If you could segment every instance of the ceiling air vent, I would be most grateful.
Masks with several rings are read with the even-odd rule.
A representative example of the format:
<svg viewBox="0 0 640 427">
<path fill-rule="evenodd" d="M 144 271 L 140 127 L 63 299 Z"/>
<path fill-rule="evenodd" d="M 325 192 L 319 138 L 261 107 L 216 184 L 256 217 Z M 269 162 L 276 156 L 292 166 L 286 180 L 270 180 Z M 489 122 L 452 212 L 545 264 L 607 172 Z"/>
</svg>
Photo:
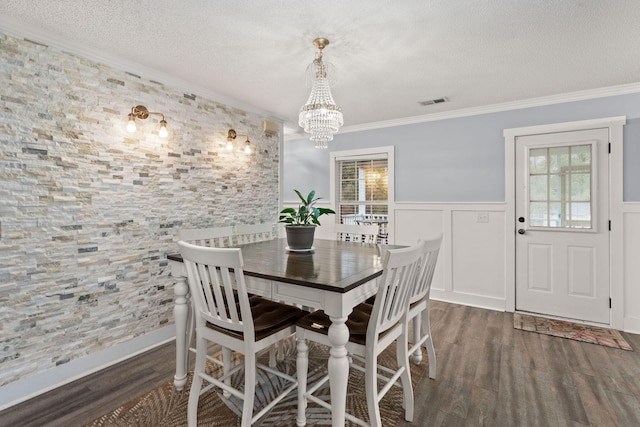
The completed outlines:
<svg viewBox="0 0 640 427">
<path fill-rule="evenodd" d="M 419 103 L 420 105 L 425 106 L 442 103 L 447 102 L 448 102 L 448 99 L 445 97 L 441 97 L 443 98 L 433 99 L 434 100 L 420 101 Z"/>
</svg>

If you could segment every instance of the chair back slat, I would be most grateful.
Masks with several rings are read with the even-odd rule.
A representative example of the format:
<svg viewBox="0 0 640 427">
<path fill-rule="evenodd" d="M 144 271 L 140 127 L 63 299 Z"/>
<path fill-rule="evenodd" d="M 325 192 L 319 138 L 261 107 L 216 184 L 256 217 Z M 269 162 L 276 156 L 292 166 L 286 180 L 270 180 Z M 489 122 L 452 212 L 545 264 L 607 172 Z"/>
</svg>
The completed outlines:
<svg viewBox="0 0 640 427">
<path fill-rule="evenodd" d="M 241 244 L 271 240 L 274 238 L 273 233 L 273 224 L 267 223 L 261 223 L 257 224 L 240 224 L 236 226 L 236 243 Z"/>
<path fill-rule="evenodd" d="M 377 243 L 378 227 L 374 225 L 339 224 L 334 224 L 334 230 L 338 241 L 368 243 Z"/>
<path fill-rule="evenodd" d="M 233 246 L 232 238 L 234 234 L 232 226 L 226 226 L 222 227 L 218 227 L 198 229 L 181 229 L 179 232 L 179 240 L 195 244 L 200 246 L 215 247 L 229 247 Z"/>
<path fill-rule="evenodd" d="M 390 249 L 386 251 L 383 274 L 380 278 L 380 282 L 367 332 L 367 342 L 375 342 L 381 333 L 396 325 L 407 312 L 409 295 L 413 288 L 423 250 L 423 243 L 419 243 L 410 247 L 398 249 Z"/>
<path fill-rule="evenodd" d="M 420 261 L 420 266 L 415 286 L 409 300 L 410 304 L 425 298 L 428 298 L 433 278 L 442 241 L 443 237 L 442 234 L 435 238 L 428 240 L 422 240 L 423 244 L 423 254 Z"/>
<path fill-rule="evenodd" d="M 242 333 L 250 337 L 254 337 L 254 327 L 244 278 L 242 253 L 240 248 L 213 248 L 195 245 L 181 241 L 178 244 L 186 268 L 189 287 L 194 305 L 197 327 L 203 327 L 207 321 L 218 327 Z"/>
</svg>

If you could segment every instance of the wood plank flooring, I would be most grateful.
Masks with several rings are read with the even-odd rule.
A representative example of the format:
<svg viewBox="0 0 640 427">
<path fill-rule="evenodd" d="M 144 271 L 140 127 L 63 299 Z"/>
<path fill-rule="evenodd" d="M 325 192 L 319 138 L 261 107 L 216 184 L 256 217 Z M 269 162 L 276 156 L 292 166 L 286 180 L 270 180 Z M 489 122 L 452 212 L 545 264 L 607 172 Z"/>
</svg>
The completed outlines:
<svg viewBox="0 0 640 427">
<path fill-rule="evenodd" d="M 573 426 L 640 426 L 640 335 L 622 333 L 635 351 L 630 352 L 513 329 L 512 314 L 433 301 L 431 318 L 438 363 L 437 377 L 434 381 L 425 377 L 416 388 L 416 412 L 413 423 L 402 422 L 400 426 Z M 175 344 L 170 343 L 124 362 L 21 404 L 0 412 L 0 426 L 80 426 L 115 408 L 152 388 L 173 379 Z"/>
<path fill-rule="evenodd" d="M 432 302 L 431 309 L 432 331 L 436 348 L 438 367 L 436 380 L 423 379 L 415 391 L 416 412 L 413 423 L 402 422 L 403 426 L 640 426 L 640 335 L 622 333 L 635 352 L 619 350 L 513 329 L 513 314 L 479 309 L 458 305 Z"/>
</svg>

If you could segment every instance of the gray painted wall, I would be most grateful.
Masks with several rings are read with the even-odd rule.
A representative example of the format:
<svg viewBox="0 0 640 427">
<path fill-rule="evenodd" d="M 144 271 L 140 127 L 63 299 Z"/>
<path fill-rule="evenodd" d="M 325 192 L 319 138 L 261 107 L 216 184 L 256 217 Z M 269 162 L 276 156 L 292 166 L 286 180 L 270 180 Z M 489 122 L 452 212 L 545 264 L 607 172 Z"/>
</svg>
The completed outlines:
<svg viewBox="0 0 640 427">
<path fill-rule="evenodd" d="M 624 128 L 624 201 L 640 201 L 640 130 L 640 93 L 623 95 L 494 113 L 336 135 L 328 150 L 317 150 L 308 139 L 289 140 L 284 143 L 283 160 L 283 197 L 285 201 L 295 200 L 294 188 L 305 192 L 314 188 L 320 197 L 329 198 L 329 152 L 391 145 L 395 146 L 396 202 L 505 202 L 505 188 L 504 129 L 617 116 L 627 116 L 627 123 Z M 348 121 L 348 111 L 344 116 Z"/>
</svg>

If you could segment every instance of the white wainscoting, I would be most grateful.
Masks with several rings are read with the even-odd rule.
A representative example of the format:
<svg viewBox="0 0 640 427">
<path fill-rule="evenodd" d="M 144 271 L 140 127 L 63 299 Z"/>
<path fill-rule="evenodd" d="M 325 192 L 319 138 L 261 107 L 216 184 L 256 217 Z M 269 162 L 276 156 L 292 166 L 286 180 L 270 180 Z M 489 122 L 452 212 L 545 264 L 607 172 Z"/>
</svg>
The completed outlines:
<svg viewBox="0 0 640 427">
<path fill-rule="evenodd" d="M 505 203 L 395 203 L 395 220 L 390 231 L 396 244 L 411 244 L 416 242 L 418 238 L 426 238 L 443 233 L 444 238 L 433 282 L 431 295 L 433 299 L 503 311 L 505 310 L 505 291 L 507 284 L 505 262 Z"/>
<path fill-rule="evenodd" d="M 622 207 L 622 250 L 623 254 L 622 259 L 622 275 L 624 294 L 623 299 L 624 303 L 623 330 L 629 332 L 640 333 L 640 203 L 624 203 Z M 615 259 L 611 267 L 615 268 Z M 616 226 L 615 222 L 612 227 Z"/>
</svg>

